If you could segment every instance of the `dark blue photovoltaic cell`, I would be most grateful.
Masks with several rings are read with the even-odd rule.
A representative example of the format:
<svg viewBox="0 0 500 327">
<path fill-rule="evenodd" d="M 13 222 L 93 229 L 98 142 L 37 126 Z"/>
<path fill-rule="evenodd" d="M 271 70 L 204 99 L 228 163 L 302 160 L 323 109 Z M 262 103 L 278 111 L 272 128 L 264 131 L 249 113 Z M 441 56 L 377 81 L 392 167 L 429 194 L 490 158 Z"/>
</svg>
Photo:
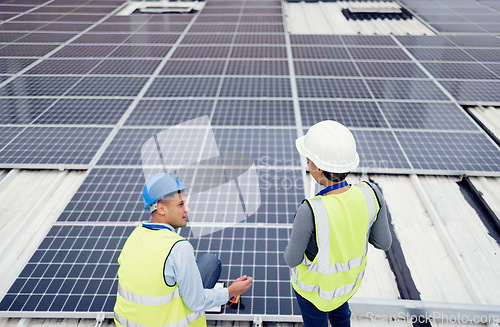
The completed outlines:
<svg viewBox="0 0 500 327">
<path fill-rule="evenodd" d="M 19 76 L 0 89 L 0 96 L 55 96 L 62 95 L 79 81 L 80 77 L 74 77 L 34 76 Z"/>
<path fill-rule="evenodd" d="M 358 79 L 340 79 L 301 78 L 297 78 L 297 88 L 299 97 L 308 98 L 371 98 L 368 90 L 362 80 Z"/>
<path fill-rule="evenodd" d="M 414 168 L 419 169 L 447 170 L 467 172 L 468 171 L 500 171 L 500 149 L 485 135 L 481 133 L 464 133 L 460 132 L 450 133 L 436 132 L 432 133 L 428 132 L 395 132 L 403 148 Z"/>
<path fill-rule="evenodd" d="M 54 226 L 48 234 L 0 303 L 0 311 L 45 311 L 58 312 L 65 311 L 88 312 L 111 312 L 116 301 L 117 283 L 116 275 L 118 268 L 117 258 L 128 236 L 134 228 L 130 226 Z"/>
<path fill-rule="evenodd" d="M 29 98 L 4 98 L 0 100 L 0 124 L 29 124 L 41 114 L 48 107 L 56 100 L 51 99 Z"/>
<path fill-rule="evenodd" d="M 396 169 L 408 169 L 410 166 L 396 140 L 392 132 L 387 131 L 369 130 L 352 130 L 352 132 L 356 141 L 357 151 L 360 157 L 360 161 L 359 168 L 369 171 L 373 170 Z"/>
<path fill-rule="evenodd" d="M 457 130 L 478 130 L 478 128 L 461 108 L 452 103 L 433 103 L 423 102 L 419 103 L 409 102 L 379 102 L 380 107 L 392 128 L 414 129 Z"/>
<path fill-rule="evenodd" d="M 387 127 L 387 126 L 375 102 L 347 101 L 300 101 L 300 106 L 302 117 L 302 122 L 304 126 L 311 126 L 323 120 L 334 120 L 339 122 L 348 127 Z"/>
<path fill-rule="evenodd" d="M 88 164 L 95 155 L 100 147 L 111 131 L 111 128 L 77 127 L 28 127 L 15 139 L 6 147 L 0 152 L 0 163 L 19 164 L 56 164 L 60 165 L 83 164 Z"/>
<path fill-rule="evenodd" d="M 291 100 L 258 100 L 218 100 L 212 122 L 213 125 L 237 126 L 242 125 L 271 126 L 294 126 L 295 124 L 293 104 Z"/>
<path fill-rule="evenodd" d="M 410 99 L 433 100 L 449 100 L 447 96 L 431 81 L 415 80 L 366 80 L 368 85 L 376 98 L 381 99 Z"/>
<path fill-rule="evenodd" d="M 257 165 L 276 166 L 300 166 L 300 162 L 299 155 L 295 148 L 295 140 L 297 137 L 297 133 L 295 129 L 236 129 L 220 129 L 218 128 L 213 130 L 218 147 L 221 153 L 244 153 L 252 156 L 253 160 Z"/>
<path fill-rule="evenodd" d="M 466 80 L 464 81 L 440 81 L 444 88 L 448 90 L 456 100 L 460 101 L 467 102 L 498 102 L 500 99 L 498 95 L 500 94 L 500 81 L 473 81 Z"/>
<path fill-rule="evenodd" d="M 214 104 L 214 100 L 206 100 L 184 99 L 182 100 L 143 100 L 139 102 L 132 113 L 126 121 L 125 125 L 134 125 L 143 126 L 160 125 L 164 126 L 171 125 L 175 125 L 201 116 L 210 115 Z"/>
<path fill-rule="evenodd" d="M 132 100 L 126 99 L 67 99 L 63 98 L 55 103 L 35 121 L 35 124 L 69 124 L 88 125 L 95 124 L 99 125 L 108 124 L 116 124 L 132 102 Z"/>
<path fill-rule="evenodd" d="M 57 220 L 69 222 L 73 221 L 86 222 L 111 222 L 115 221 L 128 222 L 136 222 L 149 219 L 143 209 L 143 204 L 141 194 L 145 181 L 143 173 L 141 169 L 94 169 L 89 174 L 61 215 Z M 105 193 L 107 199 L 113 199 L 113 202 L 107 202 L 102 200 Z M 119 207 L 119 212 L 114 211 Z"/>
</svg>

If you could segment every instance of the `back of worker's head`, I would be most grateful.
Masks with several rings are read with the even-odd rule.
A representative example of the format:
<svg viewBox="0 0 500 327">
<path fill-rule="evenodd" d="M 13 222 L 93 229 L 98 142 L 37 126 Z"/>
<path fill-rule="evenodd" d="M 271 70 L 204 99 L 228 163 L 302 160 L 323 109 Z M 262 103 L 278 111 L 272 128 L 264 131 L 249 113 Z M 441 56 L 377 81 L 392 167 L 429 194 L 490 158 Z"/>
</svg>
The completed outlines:
<svg viewBox="0 0 500 327">
<path fill-rule="evenodd" d="M 299 153 L 313 162 L 316 167 L 322 171 L 326 178 L 332 181 L 339 181 L 344 180 L 348 173 L 357 167 L 359 163 L 359 156 L 356 150 L 356 142 L 351 132 L 343 125 L 335 121 L 325 120 L 312 126 L 305 135 L 296 140 L 296 146 Z"/>
<path fill-rule="evenodd" d="M 190 188 L 183 184 L 176 178 L 169 174 L 163 173 L 158 173 L 148 179 L 143 189 L 142 195 L 144 203 L 144 208 L 145 210 L 149 209 L 152 213 L 156 210 L 158 201 L 163 200 L 174 199 L 176 194 L 184 190 Z"/>
</svg>

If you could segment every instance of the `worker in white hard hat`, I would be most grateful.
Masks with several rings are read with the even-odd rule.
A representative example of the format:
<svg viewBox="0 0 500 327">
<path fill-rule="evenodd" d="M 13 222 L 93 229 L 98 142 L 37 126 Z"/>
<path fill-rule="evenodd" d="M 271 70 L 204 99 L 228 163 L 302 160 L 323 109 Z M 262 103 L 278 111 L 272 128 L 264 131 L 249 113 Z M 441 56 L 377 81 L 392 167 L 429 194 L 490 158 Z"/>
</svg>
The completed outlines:
<svg viewBox="0 0 500 327">
<path fill-rule="evenodd" d="M 193 246 L 174 231 L 178 228 L 186 226 L 189 210 L 183 190 L 190 188 L 181 183 L 178 179 L 168 174 L 162 173 L 150 177 L 143 189 L 144 209 L 151 211 L 151 221 L 144 223 L 133 231 L 127 240 L 118 259 L 120 266 L 118 272 L 118 292 L 114 312 L 116 326 L 206 326 L 204 310 L 225 304 L 230 298 L 238 296 L 247 291 L 252 283 L 252 277 L 244 276 L 237 279 L 226 288 L 213 289 L 221 273 L 221 263 L 214 255 L 206 254 L 195 261 Z"/>
<path fill-rule="evenodd" d="M 368 242 L 383 250 L 389 249 L 392 241 L 388 223 L 386 204 L 378 187 L 372 183 L 364 182 L 354 185 L 348 184 L 345 177 L 360 164 L 355 140 L 351 132 L 343 125 L 334 121 L 322 121 L 311 127 L 306 135 L 296 140 L 296 146 L 299 153 L 307 158 L 309 172 L 316 181 L 324 187 L 317 195 L 309 199 L 304 200 L 296 212 L 288 245 L 284 252 L 284 260 L 292 268 L 291 281 L 302 315 L 305 327 L 328 327 L 328 319 L 333 327 L 350 326 L 350 310 L 347 302 L 359 288 L 365 272 Z"/>
</svg>

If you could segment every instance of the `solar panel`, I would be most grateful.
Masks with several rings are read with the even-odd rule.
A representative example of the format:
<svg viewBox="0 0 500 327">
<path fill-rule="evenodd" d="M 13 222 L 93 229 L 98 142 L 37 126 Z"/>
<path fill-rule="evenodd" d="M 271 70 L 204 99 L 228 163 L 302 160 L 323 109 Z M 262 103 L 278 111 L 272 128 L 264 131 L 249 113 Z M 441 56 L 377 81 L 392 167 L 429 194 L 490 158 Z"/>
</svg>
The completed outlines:
<svg viewBox="0 0 500 327">
<path fill-rule="evenodd" d="M 182 39 L 182 44 L 229 44 L 233 43 L 233 38 L 234 38 L 233 34 L 188 34 Z"/>
<path fill-rule="evenodd" d="M 263 58 L 261 59 L 270 58 L 286 58 L 286 48 L 283 46 L 261 46 L 257 47 L 253 46 L 235 46 L 232 48 L 231 57 L 234 58 Z"/>
<path fill-rule="evenodd" d="M 88 60 L 80 59 L 82 60 L 64 59 L 59 60 L 57 59 L 46 59 L 26 72 L 25 74 L 51 74 L 55 75 L 60 74 L 86 74 L 93 68 L 99 64 L 100 60 Z"/>
<path fill-rule="evenodd" d="M 57 124 L 94 125 L 105 124 L 112 125 L 116 124 L 132 102 L 130 99 L 68 99 L 62 98 L 51 105 L 49 110 L 43 113 L 35 122 L 35 124 Z"/>
<path fill-rule="evenodd" d="M 293 45 L 297 44 L 312 45 L 342 45 L 342 38 L 337 35 L 290 35 L 291 44 Z"/>
<path fill-rule="evenodd" d="M 295 148 L 295 140 L 297 137 L 297 133 L 295 129 L 276 129 L 272 128 L 260 129 L 253 129 L 217 128 L 213 130 L 218 148 L 221 153 L 244 153 L 252 156 L 254 161 L 257 165 L 276 166 L 291 166 L 300 167 L 299 156 Z"/>
<path fill-rule="evenodd" d="M 360 157 L 359 169 L 371 171 L 371 170 L 396 169 L 408 169 L 410 166 L 393 133 L 389 131 L 371 130 L 354 130 L 352 132 L 356 141 L 357 151 Z"/>
<path fill-rule="evenodd" d="M 346 61 L 345 62 L 337 61 L 299 61 L 294 61 L 295 70 L 295 74 L 299 76 L 301 75 L 328 76 L 359 76 L 359 73 L 354 63 Z"/>
<path fill-rule="evenodd" d="M 79 37 L 71 43 L 74 44 L 114 44 L 112 43 L 120 44 L 126 40 L 130 36 L 127 34 L 119 34 L 115 32 L 110 31 L 109 34 L 85 34 Z"/>
<path fill-rule="evenodd" d="M 468 49 L 464 49 L 464 51 L 475 59 L 475 60 L 483 62 L 500 62 L 500 49 L 484 49 L 466 48 Z"/>
<path fill-rule="evenodd" d="M 0 124 L 29 124 L 39 116 L 42 112 L 55 101 L 52 99 L 26 98 L 17 99 L 15 98 L 4 98 L 0 100 Z"/>
<path fill-rule="evenodd" d="M 390 46 L 396 46 L 396 42 L 390 36 L 382 35 L 342 35 L 341 37 L 345 45 L 357 45 Z"/>
<path fill-rule="evenodd" d="M 129 60 L 106 60 L 102 61 L 99 65 L 92 70 L 91 74 L 109 74 L 113 75 L 116 74 L 125 75 L 129 74 L 134 75 L 149 75 L 153 73 L 160 63 L 160 60 L 139 60 L 131 59 Z"/>
<path fill-rule="evenodd" d="M 320 46 L 316 47 L 294 46 L 292 48 L 293 57 L 296 58 L 326 59 L 351 59 L 351 58 L 345 48 L 339 47 L 322 47 Z"/>
<path fill-rule="evenodd" d="M 47 44 L 43 45 L 21 44 L 9 44 L 11 45 L 6 45 L 0 49 L 0 56 L 5 57 L 40 57 L 45 55 L 57 47 L 57 45 Z"/>
<path fill-rule="evenodd" d="M 0 304 L 0 309 L 5 311 L 98 312 L 111 312 L 115 303 L 117 287 L 116 273 L 118 268 L 117 258 L 124 243 L 134 227 L 126 226 L 54 226 L 48 235 Z M 189 238 L 198 256 L 208 251 L 217 255 L 222 263 L 221 281 L 229 282 L 243 274 L 252 275 L 255 279 L 254 286 L 241 298 L 242 304 L 238 309 L 227 308 L 226 313 L 284 315 L 298 314 L 299 310 L 294 298 L 289 280 L 289 269 L 284 263 L 282 253 L 289 237 L 289 228 L 272 228 L 236 227 L 225 229 L 200 238 Z M 180 234 L 187 237 L 190 233 L 190 228 L 183 228 Z M 229 244 L 233 250 L 226 252 Z"/>
<path fill-rule="evenodd" d="M 182 96 L 186 97 L 191 96 L 202 97 L 211 96 L 215 96 L 217 91 L 218 85 L 220 78 L 208 77 L 206 78 L 192 77 L 158 77 L 153 82 L 153 83 L 146 93 L 145 97 L 177 97 Z"/>
<path fill-rule="evenodd" d="M 142 169 L 94 169 L 89 174 L 57 220 L 57 221 L 68 222 L 76 221 L 81 222 L 136 222 L 149 219 L 143 209 L 143 203 L 141 197 L 142 191 L 145 181 Z M 104 197 L 109 200 L 103 201 Z"/>
<path fill-rule="evenodd" d="M 228 65 L 226 73 L 228 75 L 288 75 L 288 62 L 284 60 L 233 60 L 228 62 Z"/>
<path fill-rule="evenodd" d="M 212 33 L 230 33 L 235 32 L 238 26 L 237 25 L 227 24 L 193 24 L 189 31 L 191 33 L 199 32 L 206 33 L 214 32 Z"/>
<path fill-rule="evenodd" d="M 176 42 L 180 34 L 168 34 L 146 33 L 134 33 L 129 36 L 123 43 L 130 44 L 172 44 Z"/>
<path fill-rule="evenodd" d="M 201 47 L 197 46 L 179 46 L 171 57 L 176 58 L 222 58 L 226 57 L 229 52 L 229 47 L 225 46 L 205 46 Z"/>
<path fill-rule="evenodd" d="M 453 32 L 474 33 L 483 33 L 486 31 L 476 25 L 472 24 L 451 23 L 449 24 L 441 23 L 432 23 L 433 27 L 440 32 Z"/>
<path fill-rule="evenodd" d="M 80 96 L 134 96 L 138 94 L 148 79 L 145 77 L 102 77 L 92 76 L 83 78 L 68 91 L 67 95 Z"/>
<path fill-rule="evenodd" d="M 135 108 L 125 123 L 125 125 L 135 125 L 142 126 L 161 125 L 165 126 L 170 125 L 175 125 L 201 116 L 210 115 L 213 108 L 214 100 L 204 100 L 185 99 L 181 100 L 141 100 Z"/>
<path fill-rule="evenodd" d="M 409 48 L 408 49 L 413 56 L 418 60 L 449 61 L 474 61 L 474 58 L 469 55 L 461 49 L 451 48 Z"/>
<path fill-rule="evenodd" d="M 477 126 L 469 119 L 464 111 L 452 103 L 407 102 L 379 102 L 380 107 L 392 128 L 415 129 L 455 130 L 477 130 Z"/>
<path fill-rule="evenodd" d="M 366 82 L 376 98 L 381 99 L 410 99 L 433 100 L 448 100 L 447 96 L 431 81 L 423 80 L 367 80 Z"/>
<path fill-rule="evenodd" d="M 198 129 L 194 130 L 186 128 L 176 130 L 148 129 L 123 129 L 119 131 L 105 151 L 97 165 L 121 165 L 119 166 L 149 164 L 142 161 L 141 151 L 152 151 L 157 154 L 159 146 L 160 152 L 169 156 L 163 157 L 163 163 L 167 166 L 173 166 L 185 164 L 192 164 L 197 162 L 201 152 L 205 150 L 203 147 L 203 140 L 207 132 L 206 129 Z M 159 143 L 158 147 L 151 149 L 145 144 L 150 138 L 162 132 L 157 138 Z M 145 146 L 144 150 L 141 148 Z"/>
<path fill-rule="evenodd" d="M 75 36 L 77 34 L 73 33 L 42 33 L 34 32 L 25 36 L 18 40 L 18 42 L 22 42 L 51 43 L 63 43 L 69 40 Z"/>
<path fill-rule="evenodd" d="M 87 312 L 112 312 L 116 298 L 117 284 L 116 276 L 118 268 L 117 258 L 128 236 L 132 231 L 134 227 L 126 226 L 54 226 L 43 241 L 0 304 L 0 311 L 46 311 L 57 312 L 66 311 Z"/>
<path fill-rule="evenodd" d="M 500 152 L 495 144 L 484 134 L 456 132 L 452 133 L 406 132 L 396 132 L 399 140 L 410 161 L 415 169 L 429 169 L 442 170 L 465 171 L 498 171 L 500 168 Z"/>
<path fill-rule="evenodd" d="M 23 128 L 21 127 L 2 127 L 0 130 L 0 150 L 1 150 L 12 141 L 22 132 Z"/>
<path fill-rule="evenodd" d="M 314 78 L 297 78 L 297 88 L 299 97 L 330 98 L 371 98 L 368 90 L 361 79 L 330 79 L 322 78 L 324 79 Z"/>
<path fill-rule="evenodd" d="M 222 87 L 220 92 L 220 96 L 225 97 L 291 97 L 291 87 L 289 78 L 262 78 L 246 77 L 248 78 L 225 77 L 223 81 Z"/>
<path fill-rule="evenodd" d="M 78 165 L 91 163 L 90 162 L 105 139 L 111 131 L 111 128 L 59 127 L 28 127 L 16 138 L 0 152 L 0 163 L 17 164 L 50 164 L 67 165 L 76 164 Z"/>
<path fill-rule="evenodd" d="M 408 61 L 411 59 L 404 53 L 404 51 L 398 48 L 393 48 L 385 47 L 387 48 L 364 47 L 350 47 L 345 49 L 347 49 L 354 59 L 373 60 L 388 60 L 395 61 L 399 60 Z"/>
<path fill-rule="evenodd" d="M 436 78 L 463 79 L 498 79 L 498 77 L 482 65 L 477 63 L 423 63 L 424 67 Z"/>
<path fill-rule="evenodd" d="M 39 31 L 70 32 L 79 32 L 84 30 L 90 27 L 92 25 L 89 23 L 49 23 L 42 26 L 38 29 Z"/>
<path fill-rule="evenodd" d="M 283 22 L 283 18 L 279 15 L 260 15 L 256 16 L 244 15 L 246 16 L 241 16 L 241 18 L 240 22 L 243 23 L 259 23 L 280 24 Z"/>
<path fill-rule="evenodd" d="M 245 24 L 242 23 L 237 26 L 237 32 L 242 33 L 283 33 L 284 29 L 283 25 L 279 24 L 263 24 L 261 25 Z"/>
<path fill-rule="evenodd" d="M 106 46 L 104 45 L 67 45 L 61 49 L 50 57 L 66 58 L 70 57 L 75 58 L 88 58 L 107 57 L 112 51 L 116 49 L 116 44 L 115 46 L 111 45 Z"/>
<path fill-rule="evenodd" d="M 427 77 L 423 71 L 414 63 L 398 62 L 371 62 L 356 62 L 356 66 L 358 67 L 360 71 L 363 76 L 372 77 L 396 77 L 419 78 L 423 78 Z"/>
<path fill-rule="evenodd" d="M 452 95 L 455 98 L 460 101 L 483 102 L 494 101 L 498 101 L 498 95 L 500 91 L 500 81 L 470 81 L 466 80 L 464 81 L 440 81 L 444 88 L 448 90 Z"/>
<path fill-rule="evenodd" d="M 146 45 L 148 46 L 140 45 L 121 45 L 115 49 L 109 56 L 112 57 L 120 57 L 127 58 L 131 57 L 142 58 L 163 58 L 167 54 L 171 47 L 166 45 Z"/>
<path fill-rule="evenodd" d="M 293 105 L 291 100 L 262 100 L 258 99 L 246 100 L 224 100 L 220 99 L 217 103 L 212 121 L 213 125 L 237 126 L 239 125 L 246 126 L 250 125 L 257 126 L 295 126 L 295 122 Z"/>
<path fill-rule="evenodd" d="M 374 127 L 379 128 L 384 127 L 388 127 L 383 118 L 375 102 L 345 101 L 300 101 L 300 109 L 302 116 L 302 122 L 304 126 L 311 126 L 318 122 L 325 120 L 335 120 L 349 127 Z"/>
<path fill-rule="evenodd" d="M 447 37 L 438 35 L 434 36 L 421 36 L 401 35 L 395 36 L 403 45 L 408 46 L 431 47 L 453 47 L 456 45 L 450 41 Z"/>
<path fill-rule="evenodd" d="M 80 77 L 71 77 L 67 76 L 63 77 L 45 76 L 19 76 L 0 89 L 0 95 L 5 96 L 53 96 L 62 95 L 65 93 L 79 81 Z"/>
</svg>

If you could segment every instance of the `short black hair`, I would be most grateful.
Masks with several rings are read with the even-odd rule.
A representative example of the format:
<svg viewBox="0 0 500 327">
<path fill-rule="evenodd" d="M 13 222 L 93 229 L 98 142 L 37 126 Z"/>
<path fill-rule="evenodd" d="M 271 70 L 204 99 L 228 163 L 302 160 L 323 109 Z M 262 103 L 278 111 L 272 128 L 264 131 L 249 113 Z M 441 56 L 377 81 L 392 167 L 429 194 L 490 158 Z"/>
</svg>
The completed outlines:
<svg viewBox="0 0 500 327">
<path fill-rule="evenodd" d="M 345 179 L 350 172 L 340 173 L 335 173 L 324 171 L 323 172 L 323 173 L 327 179 L 333 182 L 339 182 Z"/>
</svg>

